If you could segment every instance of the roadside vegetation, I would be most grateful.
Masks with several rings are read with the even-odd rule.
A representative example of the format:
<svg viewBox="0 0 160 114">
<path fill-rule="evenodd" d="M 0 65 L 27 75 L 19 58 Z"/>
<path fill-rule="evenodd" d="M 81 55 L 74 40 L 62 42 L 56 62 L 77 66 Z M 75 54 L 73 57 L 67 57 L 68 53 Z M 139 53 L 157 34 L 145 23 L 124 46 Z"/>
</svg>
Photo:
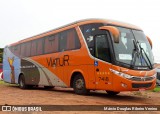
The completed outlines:
<svg viewBox="0 0 160 114">
<path fill-rule="evenodd" d="M 12 85 L 16 86 L 16 84 L 12 84 L 4 82 L 5 81 L 0 80 L 0 85 Z M 18 86 L 18 85 L 17 84 L 17 86 Z"/>
<path fill-rule="evenodd" d="M 1 80 L 0 81 L 0 85 L 5 84 L 5 82 Z"/>
<path fill-rule="evenodd" d="M 152 90 L 154 92 L 160 92 L 160 86 L 155 86 L 157 87 Z"/>
<path fill-rule="evenodd" d="M 160 92 L 160 86 L 156 86 L 153 90 L 141 91 L 136 91 L 132 92 L 134 95 L 141 96 L 149 97 L 148 93 L 151 92 Z"/>
</svg>

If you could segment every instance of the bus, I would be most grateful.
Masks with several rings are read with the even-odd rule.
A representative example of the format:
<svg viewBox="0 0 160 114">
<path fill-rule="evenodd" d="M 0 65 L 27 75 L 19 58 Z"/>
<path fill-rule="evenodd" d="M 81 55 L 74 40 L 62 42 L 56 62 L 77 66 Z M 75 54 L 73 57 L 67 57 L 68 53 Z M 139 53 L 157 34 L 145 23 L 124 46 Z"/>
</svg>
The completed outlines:
<svg viewBox="0 0 160 114">
<path fill-rule="evenodd" d="M 25 89 L 29 87 L 38 86 L 43 86 L 46 88 L 61 87 L 65 87 L 72 88 L 76 94 L 84 95 L 88 94 L 92 90 L 102 90 L 106 91 L 110 95 L 115 95 L 123 91 L 131 91 L 148 90 L 153 89 L 156 85 L 156 73 L 154 65 L 154 59 L 151 48 L 152 48 L 152 42 L 150 38 L 145 35 L 142 29 L 137 26 L 130 24 L 122 22 L 112 20 L 100 19 L 88 19 L 84 20 L 81 20 L 34 36 L 14 43 L 9 45 L 4 48 L 3 61 L 4 81 L 10 83 L 19 84 L 19 88 Z"/>
</svg>

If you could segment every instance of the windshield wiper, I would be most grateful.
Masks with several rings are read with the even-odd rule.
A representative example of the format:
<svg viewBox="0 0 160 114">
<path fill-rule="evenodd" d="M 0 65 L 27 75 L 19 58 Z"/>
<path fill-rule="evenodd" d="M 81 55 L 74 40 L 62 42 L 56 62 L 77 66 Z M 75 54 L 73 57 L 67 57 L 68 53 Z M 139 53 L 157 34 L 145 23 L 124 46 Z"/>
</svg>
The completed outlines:
<svg viewBox="0 0 160 114">
<path fill-rule="evenodd" d="M 150 69 L 154 68 L 152 66 L 151 62 L 146 52 L 145 51 L 141 46 L 140 43 L 137 41 L 137 43 L 140 49 L 140 54 L 141 54 L 141 56 L 143 58 L 147 65 Z M 144 55 L 147 57 L 145 58 Z M 143 55 L 143 53 L 145 54 Z M 147 58 L 147 60 L 146 59 Z M 148 62 L 147 61 L 148 60 Z M 148 64 L 149 63 L 149 64 Z"/>
<path fill-rule="evenodd" d="M 142 65 L 143 63 L 142 59 L 143 60 L 144 60 L 147 66 L 151 69 L 153 68 L 150 60 L 144 49 L 142 48 L 138 41 L 137 42 L 134 40 L 133 39 L 134 48 L 132 54 L 132 59 L 131 63 L 130 68 L 134 68 L 135 66 L 137 56 L 139 59 L 140 57 L 141 63 Z M 143 52 L 145 54 L 146 58 L 144 57 Z M 146 61 L 148 60 L 148 62 Z M 147 60 L 146 59 L 147 57 Z"/>
<path fill-rule="evenodd" d="M 135 41 L 136 40 L 133 40 L 134 50 L 133 48 L 132 55 L 132 59 L 131 63 L 130 68 L 134 68 L 135 66 L 136 59 L 137 57 L 135 56 L 138 56 L 138 47 Z"/>
</svg>

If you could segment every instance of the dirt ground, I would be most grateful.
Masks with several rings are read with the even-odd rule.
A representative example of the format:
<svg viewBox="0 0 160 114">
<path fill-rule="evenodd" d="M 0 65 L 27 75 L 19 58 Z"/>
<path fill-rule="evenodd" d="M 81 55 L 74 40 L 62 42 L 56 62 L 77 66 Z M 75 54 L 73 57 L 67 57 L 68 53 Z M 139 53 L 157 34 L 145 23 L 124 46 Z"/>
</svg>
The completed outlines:
<svg viewBox="0 0 160 114">
<path fill-rule="evenodd" d="M 145 91 L 139 92 L 122 92 L 116 96 L 110 96 L 104 91 L 91 91 L 91 94 L 87 96 L 77 95 L 73 92 L 73 89 L 63 88 L 57 87 L 53 89 L 47 90 L 46 90 L 42 88 L 37 88 L 25 90 L 20 89 L 18 86 L 8 85 L 2 85 L 4 84 L 0 85 L 0 105 L 6 105 L 4 104 L 13 105 L 159 105 L 160 103 L 160 93 L 158 92 Z M 76 112 L 75 112 L 76 114 L 78 113 Z"/>
</svg>

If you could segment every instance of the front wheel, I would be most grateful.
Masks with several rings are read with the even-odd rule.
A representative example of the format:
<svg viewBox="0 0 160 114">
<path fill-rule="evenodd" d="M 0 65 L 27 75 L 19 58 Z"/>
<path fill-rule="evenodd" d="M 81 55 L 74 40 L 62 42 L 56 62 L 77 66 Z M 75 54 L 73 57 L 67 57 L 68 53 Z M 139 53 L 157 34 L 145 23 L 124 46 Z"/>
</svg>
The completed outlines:
<svg viewBox="0 0 160 114">
<path fill-rule="evenodd" d="M 86 95 L 90 92 L 89 91 L 88 89 L 86 89 L 85 81 L 82 75 L 80 74 L 79 74 L 74 78 L 73 83 L 73 87 L 76 94 L 82 95 Z"/>
<path fill-rule="evenodd" d="M 108 91 L 106 91 L 108 95 L 113 96 L 114 96 L 120 93 L 120 92 Z"/>
</svg>

